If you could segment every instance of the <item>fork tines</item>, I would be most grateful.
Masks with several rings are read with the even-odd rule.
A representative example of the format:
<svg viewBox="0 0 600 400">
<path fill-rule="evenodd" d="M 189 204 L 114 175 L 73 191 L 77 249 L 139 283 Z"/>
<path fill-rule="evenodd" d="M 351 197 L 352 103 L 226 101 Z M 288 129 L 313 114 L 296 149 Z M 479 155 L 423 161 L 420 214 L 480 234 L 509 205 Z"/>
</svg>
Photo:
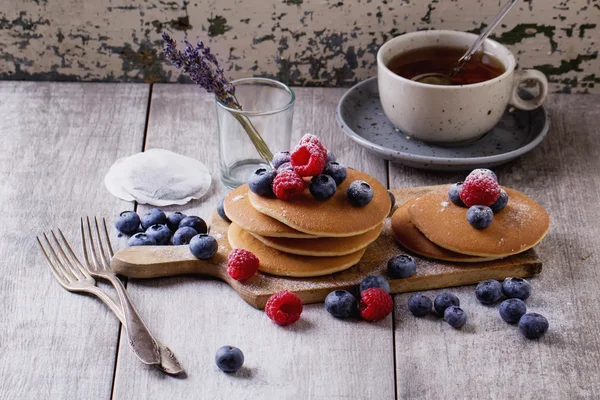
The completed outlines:
<svg viewBox="0 0 600 400">
<path fill-rule="evenodd" d="M 70 245 L 64 235 L 62 231 L 58 229 L 59 235 L 62 240 L 59 239 L 52 229 L 50 232 L 53 240 L 49 239 L 47 234 L 43 232 L 43 241 L 38 235 L 36 238 L 41 249 L 47 261 L 52 272 L 58 281 L 63 285 L 85 279 L 91 279 L 90 275 L 74 253 Z"/>
<path fill-rule="evenodd" d="M 92 229 L 92 224 L 89 216 L 85 218 L 81 217 L 81 232 L 83 251 L 85 260 L 90 269 L 94 270 L 105 269 L 110 269 L 110 261 L 114 254 L 111 244 L 105 217 L 102 220 L 102 228 L 101 230 L 98 217 L 94 217 L 94 229 Z M 103 240 L 102 235 L 105 239 Z M 94 230 L 96 234 L 94 235 Z"/>
</svg>

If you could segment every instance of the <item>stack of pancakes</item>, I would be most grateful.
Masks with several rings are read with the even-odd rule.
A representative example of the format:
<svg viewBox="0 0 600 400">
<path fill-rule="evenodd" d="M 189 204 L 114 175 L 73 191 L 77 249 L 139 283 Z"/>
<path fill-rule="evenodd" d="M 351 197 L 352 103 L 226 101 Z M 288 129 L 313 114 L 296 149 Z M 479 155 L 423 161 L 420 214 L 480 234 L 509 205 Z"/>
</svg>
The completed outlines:
<svg viewBox="0 0 600 400">
<path fill-rule="evenodd" d="M 338 187 L 333 197 L 324 201 L 315 200 L 306 187 L 303 193 L 286 202 L 274 197 L 264 197 L 251 192 L 246 184 L 229 193 L 224 202 L 225 213 L 232 222 L 228 231 L 228 238 L 232 247 L 245 249 L 255 254 L 260 260 L 260 271 L 275 275 L 297 277 L 321 276 L 344 270 L 358 263 L 369 244 L 375 241 L 382 231 L 384 219 L 388 216 L 392 204 L 386 189 L 374 178 L 361 172 L 348 168 L 347 177 Z M 355 180 L 365 180 L 374 191 L 373 201 L 362 207 L 354 207 L 349 202 L 346 194 L 348 186 Z"/>
<path fill-rule="evenodd" d="M 468 222 L 466 216 L 468 208 L 456 206 L 448 198 L 448 186 L 407 201 L 394 212 L 391 221 L 393 233 L 398 242 L 410 251 L 426 257 L 440 260 L 458 262 L 479 262 L 503 258 L 526 251 L 541 241 L 549 229 L 549 215 L 542 206 L 527 196 L 515 190 L 504 188 L 509 196 L 509 202 L 503 210 L 494 215 L 494 219 L 490 226 L 484 229 L 475 229 Z"/>
</svg>

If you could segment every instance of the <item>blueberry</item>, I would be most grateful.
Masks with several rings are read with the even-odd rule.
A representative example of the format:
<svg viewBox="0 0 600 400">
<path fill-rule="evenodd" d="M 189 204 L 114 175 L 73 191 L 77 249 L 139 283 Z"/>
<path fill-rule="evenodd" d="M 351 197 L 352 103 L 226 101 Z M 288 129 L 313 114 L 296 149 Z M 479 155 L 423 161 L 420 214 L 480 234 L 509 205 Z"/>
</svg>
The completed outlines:
<svg viewBox="0 0 600 400">
<path fill-rule="evenodd" d="M 258 195 L 266 197 L 273 197 L 274 195 L 272 187 L 273 181 L 277 174 L 277 171 L 273 169 L 264 167 L 266 168 L 259 168 L 251 174 L 248 181 L 249 189 Z"/>
<path fill-rule="evenodd" d="M 168 218 L 167 225 L 172 232 L 175 232 L 179 227 L 180 222 L 186 217 L 186 215 L 182 213 L 177 211 L 169 215 Z"/>
<path fill-rule="evenodd" d="M 442 318 L 446 309 L 451 306 L 455 306 L 460 307 L 460 301 L 457 296 L 453 294 L 448 292 L 444 292 L 436 297 L 434 301 L 434 307 L 437 314 Z"/>
<path fill-rule="evenodd" d="M 521 318 L 526 312 L 527 309 L 525 304 L 522 300 L 513 298 L 503 301 L 500 305 L 499 310 L 501 318 L 508 323 L 513 324 L 518 323 Z"/>
<path fill-rule="evenodd" d="M 156 243 L 155 239 L 145 233 L 141 232 L 135 234 L 128 240 L 127 245 L 128 247 L 137 246 L 147 246 L 156 245 Z"/>
<path fill-rule="evenodd" d="M 230 224 L 231 221 L 227 216 L 225 213 L 224 207 L 224 203 L 225 197 L 224 197 L 220 199 L 217 206 L 217 212 L 220 217 L 227 222 L 229 222 Z"/>
<path fill-rule="evenodd" d="M 365 290 L 371 288 L 379 288 L 383 290 L 389 294 L 390 292 L 390 287 L 388 282 L 386 278 L 380 275 L 369 275 L 363 278 L 359 286 L 359 293 L 361 293 Z"/>
<path fill-rule="evenodd" d="M 527 313 L 521 317 L 518 324 L 519 330 L 529 339 L 537 339 L 544 335 L 547 331 L 549 327 L 548 320 L 543 316 L 539 314 L 535 313 Z"/>
<path fill-rule="evenodd" d="M 500 191 L 500 196 L 490 207 L 494 214 L 498 213 L 503 210 L 506 206 L 509 200 L 508 194 L 505 190 L 501 188 Z"/>
<path fill-rule="evenodd" d="M 146 230 L 151 226 L 157 224 L 167 224 L 168 220 L 166 214 L 161 210 L 157 208 L 153 208 L 146 213 L 141 217 L 141 224 L 143 229 Z"/>
<path fill-rule="evenodd" d="M 289 162 L 282 164 L 278 169 L 277 167 L 277 172 L 279 173 L 287 170 L 292 171 L 294 171 L 294 169 L 290 162 Z"/>
<path fill-rule="evenodd" d="M 156 224 L 151 226 L 146 230 L 146 234 L 154 239 L 157 245 L 168 245 L 172 234 L 171 230 L 166 225 Z"/>
<path fill-rule="evenodd" d="M 356 299 L 350 292 L 343 290 L 336 290 L 328 294 L 325 300 L 325 309 L 333 316 L 337 318 L 348 318 L 357 315 L 357 310 L 358 304 Z"/>
<path fill-rule="evenodd" d="M 450 187 L 448 194 L 448 196 L 452 203 L 460 207 L 466 207 L 466 206 L 460 197 L 460 193 L 462 186 L 462 182 L 457 182 Z"/>
<path fill-rule="evenodd" d="M 466 216 L 468 221 L 470 225 L 477 229 L 483 229 L 487 227 L 492 223 L 493 219 L 493 213 L 490 207 L 484 206 L 476 205 L 470 207 L 468 211 Z"/>
<path fill-rule="evenodd" d="M 433 305 L 432 300 L 428 297 L 419 293 L 411 295 L 408 301 L 408 308 L 411 313 L 415 316 L 420 317 L 427 315 L 431 310 Z"/>
<path fill-rule="evenodd" d="M 339 185 L 345 180 L 347 176 L 347 172 L 345 168 L 336 162 L 330 162 L 325 165 L 322 173 L 331 176 L 337 185 Z"/>
<path fill-rule="evenodd" d="M 507 298 L 517 298 L 522 300 L 526 300 L 531 294 L 531 286 L 527 280 L 520 278 L 506 278 L 502 285 L 502 290 L 504 294 Z"/>
<path fill-rule="evenodd" d="M 282 164 L 291 162 L 290 161 L 290 152 L 286 151 L 282 152 L 279 152 L 275 154 L 272 160 L 272 162 L 273 168 L 278 169 Z"/>
<path fill-rule="evenodd" d="M 187 216 L 181 221 L 179 225 L 179 229 L 186 227 L 190 227 L 194 229 L 198 233 L 207 233 L 208 231 L 206 222 L 202 218 L 195 216 Z"/>
<path fill-rule="evenodd" d="M 189 244 L 192 238 L 198 234 L 196 230 L 190 227 L 185 226 L 180 228 L 174 233 L 173 238 L 173 245 L 184 245 Z"/>
<path fill-rule="evenodd" d="M 327 153 L 326 162 L 334 162 L 336 161 L 336 157 L 332 152 L 328 150 Z"/>
<path fill-rule="evenodd" d="M 457 306 L 451 305 L 444 311 L 444 320 L 451 326 L 456 329 L 460 329 L 466 324 L 467 318 L 466 314 L 461 308 Z"/>
<path fill-rule="evenodd" d="M 224 346 L 219 348 L 215 356 L 215 361 L 218 367 L 223 371 L 228 373 L 232 373 L 238 371 L 242 366 L 244 362 L 244 356 L 241 350 L 236 347 L 232 346 Z"/>
<path fill-rule="evenodd" d="M 404 254 L 390 258 L 387 264 L 387 273 L 389 277 L 394 278 L 407 278 L 415 274 L 416 270 L 416 263 L 413 257 Z"/>
<path fill-rule="evenodd" d="M 218 248 L 218 244 L 215 238 L 211 236 L 204 234 L 199 234 L 191 238 L 189 243 L 191 252 L 196 258 L 203 259 L 208 259 L 212 257 L 217 252 Z"/>
<path fill-rule="evenodd" d="M 477 286 L 475 292 L 477 299 L 483 304 L 493 304 L 500 300 L 502 296 L 502 287 L 501 283 L 495 280 L 486 280 L 480 282 Z"/>
<path fill-rule="evenodd" d="M 133 211 L 124 211 L 119 214 L 114 223 L 117 230 L 122 233 L 129 235 L 131 235 L 137 232 L 140 224 L 140 219 L 137 213 Z"/>
<path fill-rule="evenodd" d="M 388 194 L 390 198 L 391 204 L 390 210 L 394 210 L 393 209 L 396 203 L 396 199 L 394 195 L 391 191 L 388 191 Z"/>
<path fill-rule="evenodd" d="M 361 180 L 357 180 L 352 182 L 349 186 L 347 190 L 347 195 L 351 204 L 357 207 L 366 205 L 370 203 L 373 197 L 373 190 L 370 185 L 366 182 Z"/>
<path fill-rule="evenodd" d="M 312 178 L 309 184 L 309 190 L 313 197 L 318 200 L 326 200 L 330 198 L 335 194 L 336 190 L 336 184 L 332 177 L 328 175 L 321 174 Z"/>
</svg>

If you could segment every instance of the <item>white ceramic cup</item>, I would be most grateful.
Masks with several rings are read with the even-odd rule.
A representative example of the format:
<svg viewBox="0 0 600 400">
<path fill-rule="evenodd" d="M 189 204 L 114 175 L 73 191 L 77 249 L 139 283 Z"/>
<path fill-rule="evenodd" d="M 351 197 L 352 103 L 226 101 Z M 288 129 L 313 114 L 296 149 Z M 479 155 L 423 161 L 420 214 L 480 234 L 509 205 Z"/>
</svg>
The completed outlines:
<svg viewBox="0 0 600 400">
<path fill-rule="evenodd" d="M 449 86 L 426 84 L 413 81 L 394 74 L 386 65 L 396 55 L 415 49 L 438 46 L 467 49 L 476 39 L 477 35 L 463 32 L 444 30 L 431 30 L 405 34 L 391 39 L 380 48 L 377 55 L 379 96 L 385 113 L 392 123 L 404 134 L 413 138 L 428 142 L 452 145 L 469 142 L 478 138 L 494 127 L 502 117 L 508 104 L 523 110 L 531 110 L 540 106 L 547 96 L 548 82 L 544 74 L 536 70 L 525 70 L 515 71 L 515 58 L 507 48 L 490 39 L 485 41 L 481 49 L 497 58 L 505 66 L 505 72 L 496 78 L 476 84 Z M 518 96 L 518 86 L 525 81 L 536 81 L 539 88 L 539 94 L 529 101 Z"/>
</svg>

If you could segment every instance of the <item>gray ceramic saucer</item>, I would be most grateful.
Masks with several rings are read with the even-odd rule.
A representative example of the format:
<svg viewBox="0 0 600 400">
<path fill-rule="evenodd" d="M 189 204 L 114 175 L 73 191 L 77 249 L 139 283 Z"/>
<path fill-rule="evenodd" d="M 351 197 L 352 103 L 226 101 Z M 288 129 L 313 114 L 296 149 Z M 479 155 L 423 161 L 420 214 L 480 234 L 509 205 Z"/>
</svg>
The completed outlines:
<svg viewBox="0 0 600 400">
<path fill-rule="evenodd" d="M 416 168 L 438 170 L 465 170 L 481 167 L 493 167 L 510 161 L 530 151 L 542 141 L 549 129 L 549 118 L 544 106 L 532 111 L 515 110 L 511 112 L 507 111 L 497 125 L 480 139 L 460 147 L 444 147 L 408 138 L 392 125 L 384 113 L 380 102 L 377 84 L 377 78 L 373 77 L 359 83 L 346 92 L 338 104 L 336 111 L 336 118 L 341 127 L 347 135 L 362 146 L 386 159 L 408 166 Z"/>
</svg>

